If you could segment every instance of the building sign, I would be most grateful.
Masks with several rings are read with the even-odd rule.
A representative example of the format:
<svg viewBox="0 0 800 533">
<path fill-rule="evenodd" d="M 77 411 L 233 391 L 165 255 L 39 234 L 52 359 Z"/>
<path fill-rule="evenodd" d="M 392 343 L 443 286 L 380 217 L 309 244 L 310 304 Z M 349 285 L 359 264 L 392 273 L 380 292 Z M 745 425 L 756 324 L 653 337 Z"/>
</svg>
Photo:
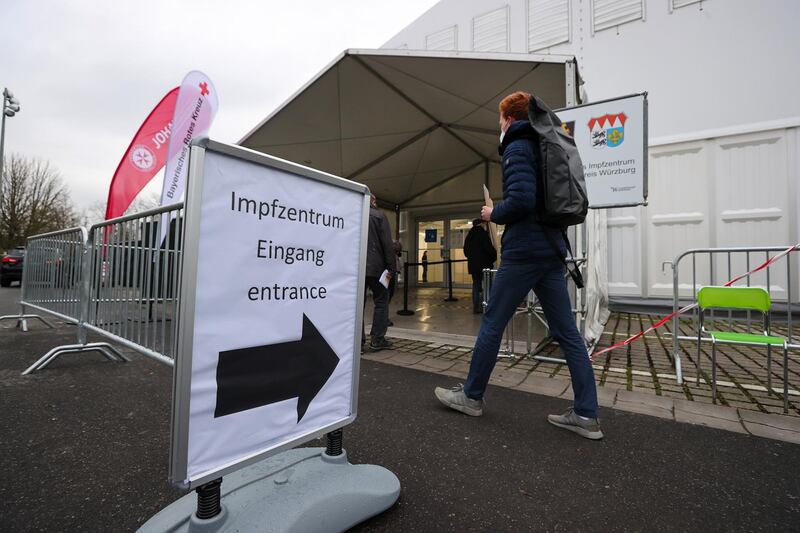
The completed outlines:
<svg viewBox="0 0 800 533">
<path fill-rule="evenodd" d="M 573 136 L 583 163 L 590 208 L 620 207 L 646 204 L 647 196 L 647 93 L 639 94 L 561 110 L 556 112 L 563 122 L 562 126 L 567 133 Z"/>
<path fill-rule="evenodd" d="M 195 486 L 346 424 L 354 419 L 363 303 L 363 281 L 369 199 L 367 187 L 243 149 L 211 142 L 207 148 L 193 147 L 187 205 L 184 269 L 181 298 L 180 332 L 175 382 L 170 480 L 181 485 Z"/>
<path fill-rule="evenodd" d="M 425 229 L 425 242 L 428 243 L 436 243 L 437 241 L 437 229 L 433 228 L 435 229 Z"/>
</svg>

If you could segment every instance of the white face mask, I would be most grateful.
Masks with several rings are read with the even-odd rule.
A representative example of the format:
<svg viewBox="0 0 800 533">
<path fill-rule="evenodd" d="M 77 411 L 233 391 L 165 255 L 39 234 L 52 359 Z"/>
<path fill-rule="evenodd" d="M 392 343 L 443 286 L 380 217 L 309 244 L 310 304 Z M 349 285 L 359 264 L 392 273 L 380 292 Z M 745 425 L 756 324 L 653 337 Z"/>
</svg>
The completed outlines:
<svg viewBox="0 0 800 533">
<path fill-rule="evenodd" d="M 499 137 L 500 141 L 501 145 L 502 143 L 506 132 L 505 131 L 501 131 L 501 133 Z"/>
</svg>

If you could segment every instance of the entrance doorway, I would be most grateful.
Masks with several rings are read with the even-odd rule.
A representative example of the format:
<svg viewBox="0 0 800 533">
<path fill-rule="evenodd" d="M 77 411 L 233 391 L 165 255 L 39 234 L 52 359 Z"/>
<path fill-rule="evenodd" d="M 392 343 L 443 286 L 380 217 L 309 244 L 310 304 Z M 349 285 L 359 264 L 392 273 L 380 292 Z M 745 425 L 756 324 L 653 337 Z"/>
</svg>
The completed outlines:
<svg viewBox="0 0 800 533">
<path fill-rule="evenodd" d="M 450 216 L 434 219 L 417 219 L 416 261 L 423 262 L 423 256 L 431 263 L 450 259 L 457 261 L 466 259 L 463 250 L 463 244 L 467 233 L 472 226 L 471 219 L 464 216 Z M 421 267 L 417 268 L 417 284 L 425 286 L 440 287 L 446 286 L 449 282 L 447 264 L 432 264 L 425 268 Z M 466 288 L 471 287 L 471 279 L 469 275 L 466 262 L 452 263 L 453 286 Z"/>
</svg>

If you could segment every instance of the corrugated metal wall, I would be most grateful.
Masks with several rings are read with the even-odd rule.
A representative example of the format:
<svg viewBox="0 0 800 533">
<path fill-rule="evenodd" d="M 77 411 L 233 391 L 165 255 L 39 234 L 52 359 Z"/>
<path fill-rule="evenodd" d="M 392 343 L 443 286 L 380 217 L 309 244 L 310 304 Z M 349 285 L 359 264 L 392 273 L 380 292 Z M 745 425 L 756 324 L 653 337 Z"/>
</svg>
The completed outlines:
<svg viewBox="0 0 800 533">
<path fill-rule="evenodd" d="M 798 128 L 787 128 L 654 146 L 650 147 L 649 206 L 610 210 L 608 219 L 609 265 L 609 292 L 616 296 L 651 297 L 672 297 L 672 271 L 668 268 L 662 272 L 662 264 L 690 248 L 727 247 L 754 247 L 793 244 L 798 240 L 798 177 L 797 163 L 800 153 Z M 688 295 L 691 285 L 689 270 L 682 267 L 681 281 L 683 292 Z M 772 279 L 772 293 L 775 298 L 785 298 L 785 287 Z M 747 271 L 743 258 L 732 265 L 734 274 Z M 700 282 L 706 277 L 706 269 L 702 268 Z"/>
<path fill-rule="evenodd" d="M 425 41 L 425 50 L 456 50 L 458 41 L 457 26 L 452 26 L 426 36 Z"/>
<path fill-rule="evenodd" d="M 592 31 L 598 31 L 636 20 L 644 19 L 644 4 L 643 0 L 593 0 L 592 19 L 593 23 L 592 27 Z"/>
<path fill-rule="evenodd" d="M 672 10 L 687 6 L 692 4 L 696 4 L 701 2 L 704 0 L 670 0 L 670 7 Z"/>
<path fill-rule="evenodd" d="M 489 12 L 474 18 L 472 26 L 472 45 L 474 51 L 495 52 L 509 52 L 509 33 L 508 6 L 503 7 Z"/>
<path fill-rule="evenodd" d="M 800 84 L 800 70 L 792 67 L 799 34 L 794 27 L 800 3 L 790 0 L 764 0 L 760 2 L 728 2 L 717 0 L 445 0 L 397 36 L 401 41 L 418 43 L 448 20 L 461 26 L 460 49 L 471 48 L 469 25 L 488 10 L 508 7 L 510 49 L 515 52 L 560 53 L 576 55 L 589 97 L 595 100 L 646 90 L 650 91 L 650 194 L 648 207 L 610 210 L 608 214 L 608 264 L 611 295 L 652 298 L 672 297 L 672 277 L 669 268 L 662 272 L 662 263 L 690 248 L 792 244 L 800 239 L 800 110 L 795 88 Z M 774 297 L 783 289 L 773 286 Z M 739 271 L 746 265 L 733 265 Z"/>
<path fill-rule="evenodd" d="M 570 0 L 529 0 L 527 17 L 528 39 L 528 51 L 535 52 L 570 40 Z"/>
</svg>

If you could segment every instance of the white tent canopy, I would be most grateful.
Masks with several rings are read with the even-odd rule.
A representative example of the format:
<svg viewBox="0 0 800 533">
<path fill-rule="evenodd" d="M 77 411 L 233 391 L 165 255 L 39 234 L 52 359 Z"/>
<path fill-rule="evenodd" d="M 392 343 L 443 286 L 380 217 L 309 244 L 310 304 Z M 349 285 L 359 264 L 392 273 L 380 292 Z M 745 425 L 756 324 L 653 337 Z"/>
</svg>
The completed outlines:
<svg viewBox="0 0 800 533">
<path fill-rule="evenodd" d="M 573 57 L 549 55 L 410 51 L 406 50 L 347 50 L 274 112 L 240 140 L 240 145 L 366 184 L 385 206 L 408 208 L 482 202 L 481 185 L 487 182 L 494 197 L 501 197 L 500 173 L 498 163 L 498 103 L 504 96 L 520 89 L 537 94 L 554 109 L 577 104 L 577 67 Z"/>
<path fill-rule="evenodd" d="M 519 90 L 536 94 L 554 109 L 578 105 L 579 76 L 575 59 L 570 56 L 489 53 L 427 52 L 400 50 L 347 50 L 238 142 L 243 146 L 366 184 L 384 207 L 407 210 L 440 209 L 461 205 L 480 206 L 484 201 L 481 187 L 486 184 L 494 198 L 502 198 L 501 177 L 497 147 L 499 142 L 498 105 L 502 97 Z M 589 265 L 589 322 L 585 335 L 590 342 L 598 337 L 606 318 L 605 245 L 600 245 Z M 604 234 L 605 226 L 593 217 L 592 230 Z"/>
</svg>

